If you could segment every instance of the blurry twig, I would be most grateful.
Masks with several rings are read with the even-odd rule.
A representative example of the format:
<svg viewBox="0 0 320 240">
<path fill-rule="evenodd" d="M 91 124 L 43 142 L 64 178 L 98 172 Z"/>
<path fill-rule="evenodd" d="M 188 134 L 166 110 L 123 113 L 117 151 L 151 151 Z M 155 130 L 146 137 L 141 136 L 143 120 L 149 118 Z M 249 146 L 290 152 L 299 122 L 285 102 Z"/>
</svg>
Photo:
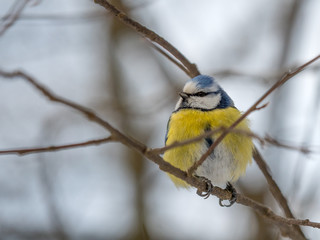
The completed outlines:
<svg viewBox="0 0 320 240">
<path fill-rule="evenodd" d="M 51 225 L 54 229 L 52 233 L 53 239 L 66 240 L 70 239 L 70 238 L 66 230 L 65 224 L 63 223 L 63 219 L 61 215 L 63 211 L 59 211 L 58 205 L 55 198 L 54 197 L 54 192 L 53 185 L 54 181 L 50 178 L 48 169 L 47 164 L 48 164 L 42 156 L 40 160 L 40 155 L 38 155 L 38 160 L 37 158 L 38 166 L 39 184 L 40 184 L 42 196 L 47 207 L 48 215 L 50 219 Z"/>
<path fill-rule="evenodd" d="M 142 154 L 147 158 L 157 164 L 161 170 L 169 173 L 183 180 L 192 186 L 203 192 L 207 191 L 207 183 L 203 181 L 199 178 L 194 176 L 190 176 L 185 172 L 180 169 L 175 167 L 162 159 L 159 155 L 152 152 L 142 143 L 137 140 L 125 135 L 113 127 L 106 121 L 99 117 L 91 110 L 71 101 L 58 96 L 54 94 L 48 89 L 39 83 L 29 75 L 20 71 L 6 72 L 0 70 L 0 75 L 7 78 L 13 78 L 20 77 L 28 82 L 50 100 L 56 102 L 60 103 L 73 109 L 78 111 L 86 116 L 90 120 L 95 122 L 110 132 L 114 141 L 118 141 L 126 146 L 135 150 Z M 252 208 L 260 214 L 268 219 L 278 226 L 281 230 L 285 230 L 289 234 L 293 234 L 290 230 L 292 225 L 299 225 L 308 226 L 320 229 L 320 223 L 308 221 L 309 219 L 302 220 L 290 218 L 285 218 L 275 214 L 271 209 L 241 194 L 237 194 L 237 198 L 236 202 L 238 203 Z M 227 190 L 222 189 L 218 187 L 213 187 L 211 194 L 223 200 L 231 199 L 231 193 Z M 295 235 L 291 238 L 298 239 L 304 239 Z"/>
<path fill-rule="evenodd" d="M 4 34 L 16 21 L 19 17 L 22 12 L 30 0 L 16 0 L 9 11 L 5 16 L 1 18 L 0 32 L 0 36 Z"/>
<path fill-rule="evenodd" d="M 188 71 L 188 73 L 187 73 L 190 77 L 194 77 L 201 74 L 200 73 L 195 64 L 191 63 L 187 58 L 172 45 L 167 41 L 163 38 L 151 30 L 130 18 L 124 13 L 117 9 L 116 7 L 106 0 L 95 0 L 95 2 L 110 11 L 111 14 L 113 15 L 122 22 L 128 26 L 132 28 L 146 38 L 153 42 L 158 44 L 165 49 L 176 58 L 181 62 Z"/>
<path fill-rule="evenodd" d="M 280 69 L 275 71 L 270 69 L 269 71 L 258 73 L 254 73 L 233 69 L 222 69 L 215 71 L 214 70 L 212 74 L 209 75 L 215 76 L 220 78 L 231 77 L 240 77 L 248 79 L 258 79 L 262 81 L 260 82 L 266 83 L 273 82 L 278 79 L 284 74 L 282 73 L 286 71 L 289 69 L 294 69 L 298 67 L 299 66 L 295 64 L 288 67 L 283 67 Z M 315 64 L 315 65 L 309 67 L 308 70 L 311 71 L 318 71 L 320 70 L 320 66 L 319 64 Z"/>
<path fill-rule="evenodd" d="M 222 77 L 234 76 L 241 77 L 246 77 L 250 78 L 266 80 L 267 79 L 275 78 L 279 75 L 272 75 L 263 73 L 259 74 L 257 74 L 246 72 L 241 71 L 237 70 L 229 69 L 222 69 L 217 71 L 216 71 L 212 73 L 213 76 Z"/>
<path fill-rule="evenodd" d="M 170 61 L 173 63 L 179 68 L 183 71 L 188 75 L 189 75 L 189 73 L 188 69 L 187 69 L 180 63 L 175 59 L 167 53 L 152 42 L 150 42 L 151 46 L 157 51 L 161 53 L 163 55 Z"/>
<path fill-rule="evenodd" d="M 13 154 L 24 155 L 33 153 L 46 152 L 50 152 L 68 149 L 73 149 L 79 147 L 89 146 L 93 145 L 97 145 L 105 143 L 112 142 L 113 140 L 111 136 L 110 137 L 99 139 L 82 142 L 78 143 L 61 145 L 56 146 L 40 147 L 30 148 L 16 149 L 4 150 L 0 150 L 0 155 L 7 154 Z"/>
<path fill-rule="evenodd" d="M 17 20 L 18 21 L 34 21 L 37 23 L 45 21 L 49 21 L 55 23 L 57 23 L 62 22 L 63 24 L 76 23 L 81 23 L 90 21 L 95 20 L 106 17 L 105 13 L 101 11 L 91 11 L 89 12 L 85 12 L 73 14 L 25 14 L 21 14 Z"/>
</svg>

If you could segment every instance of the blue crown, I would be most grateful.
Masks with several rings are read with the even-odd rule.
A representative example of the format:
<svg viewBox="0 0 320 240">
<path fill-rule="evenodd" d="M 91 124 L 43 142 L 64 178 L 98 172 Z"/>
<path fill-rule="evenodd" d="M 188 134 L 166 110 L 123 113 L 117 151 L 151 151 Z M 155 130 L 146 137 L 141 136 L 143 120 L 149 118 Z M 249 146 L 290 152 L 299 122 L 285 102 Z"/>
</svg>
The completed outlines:
<svg viewBox="0 0 320 240">
<path fill-rule="evenodd" d="M 210 87 L 215 83 L 214 78 L 211 77 L 206 75 L 199 75 L 190 80 L 194 82 L 195 82 L 197 87 L 200 88 L 206 88 Z"/>
</svg>

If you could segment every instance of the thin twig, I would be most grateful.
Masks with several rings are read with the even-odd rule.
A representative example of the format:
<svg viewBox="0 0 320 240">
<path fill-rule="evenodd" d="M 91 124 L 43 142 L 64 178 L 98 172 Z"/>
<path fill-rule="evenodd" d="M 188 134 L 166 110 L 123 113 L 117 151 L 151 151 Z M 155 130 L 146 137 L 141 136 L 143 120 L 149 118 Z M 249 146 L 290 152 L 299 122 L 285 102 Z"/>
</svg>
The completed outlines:
<svg viewBox="0 0 320 240">
<path fill-rule="evenodd" d="M 287 144 L 282 143 L 279 141 L 269 136 L 267 136 L 261 139 L 268 143 L 273 145 L 276 146 L 292 150 L 295 150 L 300 152 L 304 154 L 308 154 L 312 152 L 310 149 L 310 148 L 303 146 L 294 146 Z"/>
<path fill-rule="evenodd" d="M 213 151 L 218 144 L 222 141 L 229 132 L 232 128 L 233 129 L 244 119 L 251 113 L 256 110 L 259 109 L 258 105 L 268 96 L 276 89 L 282 85 L 287 81 L 295 76 L 302 71 L 308 66 L 319 59 L 320 55 L 318 55 L 309 61 L 305 63 L 292 72 L 288 72 L 284 74 L 282 78 L 278 81 L 262 96 L 243 114 L 227 129 L 218 137 L 206 152 L 207 153 L 203 154 L 201 158 L 190 167 L 187 171 L 189 175 L 192 175 L 197 168 L 202 164 Z"/>
<path fill-rule="evenodd" d="M 153 31 L 144 26 L 130 18 L 123 12 L 122 12 L 109 2 L 110 1 L 104 0 L 94 0 L 95 2 L 96 3 L 107 9 L 113 15 L 122 22 L 133 29 L 144 37 L 158 44 L 165 49 L 171 54 L 175 57 L 188 69 L 190 77 L 194 77 L 200 75 L 200 73 L 197 68 L 195 64 L 191 63 L 185 56 L 172 45 L 170 43 L 160 36 Z"/>
<path fill-rule="evenodd" d="M 1 20 L 2 20 L 2 24 L 0 26 L 0 36 L 2 36 L 16 21 L 19 17 L 22 12 L 30 0 L 16 0 L 9 11 Z"/>
<path fill-rule="evenodd" d="M 71 149 L 79 147 L 89 146 L 94 145 L 98 145 L 114 141 L 111 135 L 110 137 L 82 142 L 71 144 L 60 145 L 56 146 L 40 147 L 28 148 L 16 149 L 4 150 L 0 150 L 0 155 L 14 154 L 23 155 L 35 153 L 44 152 L 50 152 L 62 150 Z"/>
<path fill-rule="evenodd" d="M 152 42 L 150 41 L 151 46 L 157 51 L 163 55 L 170 61 L 173 63 L 179 68 L 183 71 L 189 76 L 191 75 L 187 68 L 185 68 L 185 66 L 180 63 L 167 53 Z"/>
<path fill-rule="evenodd" d="M 247 136 L 258 140 L 261 145 L 266 145 L 264 144 L 268 143 L 275 146 L 289 149 L 299 151 L 306 154 L 310 153 L 311 151 L 309 148 L 300 146 L 294 146 L 282 143 L 275 139 L 269 136 L 263 137 L 261 137 L 251 131 L 240 129 L 229 129 L 229 132 L 231 132 L 235 134 L 239 134 Z M 204 139 L 220 132 L 222 132 L 229 128 L 225 127 L 219 127 L 219 128 L 208 131 L 196 137 L 191 138 L 183 141 L 178 141 L 174 142 L 171 144 L 161 148 L 150 149 L 153 153 L 160 154 L 164 153 L 164 152 L 177 147 L 188 145 L 193 143 L 198 142 Z"/>
</svg>

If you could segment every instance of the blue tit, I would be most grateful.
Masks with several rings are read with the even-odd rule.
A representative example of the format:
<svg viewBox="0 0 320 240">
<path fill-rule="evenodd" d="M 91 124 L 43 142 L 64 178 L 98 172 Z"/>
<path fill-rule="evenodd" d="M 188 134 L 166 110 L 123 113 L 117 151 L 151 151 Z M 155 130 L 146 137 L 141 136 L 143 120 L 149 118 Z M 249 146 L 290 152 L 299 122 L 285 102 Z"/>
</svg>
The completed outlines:
<svg viewBox="0 0 320 240">
<path fill-rule="evenodd" d="M 212 77 L 203 75 L 199 75 L 186 83 L 181 93 L 179 93 L 180 97 L 176 105 L 175 110 L 168 121 L 166 139 L 165 141 L 166 145 L 190 139 L 205 133 L 207 131 L 216 129 L 222 127 L 228 127 L 234 123 L 241 115 L 240 111 L 234 106 L 234 102 Z M 207 179 L 215 186 L 223 187 L 237 180 L 240 176 L 244 174 L 247 166 L 252 160 L 253 144 L 251 138 L 246 135 L 239 133 L 231 132 L 219 143 L 207 159 L 197 169 L 194 174 Z M 221 133 L 221 132 L 204 139 L 198 142 L 170 149 L 164 153 L 164 160 L 176 167 L 184 171 L 188 170 L 205 153 L 215 140 Z M 175 184 L 180 187 L 190 187 L 186 182 L 174 176 L 169 174 L 170 177 Z M 240 129 L 244 131 L 250 132 L 247 118 L 239 123 L 235 129 Z"/>
</svg>

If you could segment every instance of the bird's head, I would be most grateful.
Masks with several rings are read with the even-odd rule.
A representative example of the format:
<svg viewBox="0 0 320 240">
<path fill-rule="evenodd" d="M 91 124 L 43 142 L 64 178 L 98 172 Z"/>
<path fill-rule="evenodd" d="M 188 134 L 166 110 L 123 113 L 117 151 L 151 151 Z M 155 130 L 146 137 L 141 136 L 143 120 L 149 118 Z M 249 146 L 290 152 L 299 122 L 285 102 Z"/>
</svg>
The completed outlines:
<svg viewBox="0 0 320 240">
<path fill-rule="evenodd" d="M 218 84 L 212 77 L 204 75 L 200 75 L 188 81 L 185 85 L 182 92 L 179 92 L 180 98 L 176 106 L 176 110 L 185 108 L 189 108 L 205 110 L 210 110 L 218 108 L 234 107 L 234 104 L 232 100 L 228 95 Z"/>
</svg>

